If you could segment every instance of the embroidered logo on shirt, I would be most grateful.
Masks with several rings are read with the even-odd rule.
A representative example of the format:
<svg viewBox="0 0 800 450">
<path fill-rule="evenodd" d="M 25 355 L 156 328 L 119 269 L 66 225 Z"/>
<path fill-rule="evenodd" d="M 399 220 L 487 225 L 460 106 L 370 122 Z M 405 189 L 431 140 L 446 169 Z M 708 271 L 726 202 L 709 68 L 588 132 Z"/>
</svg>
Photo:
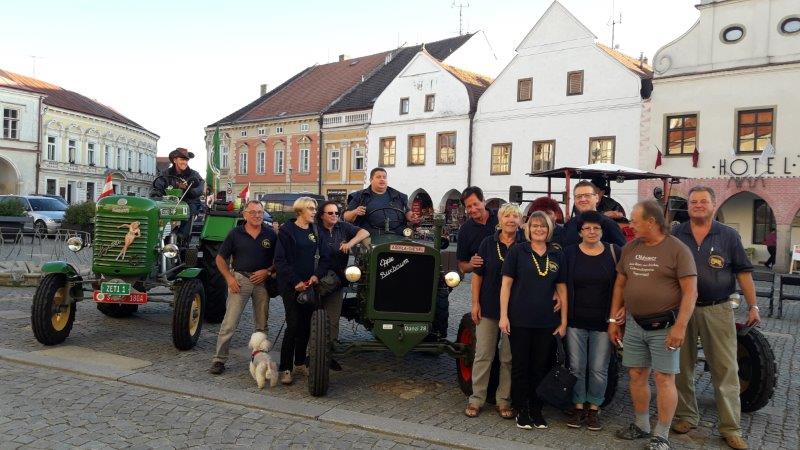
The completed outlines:
<svg viewBox="0 0 800 450">
<path fill-rule="evenodd" d="M 314 234 L 312 233 L 311 232 L 308 236 L 309 240 L 316 243 L 316 238 Z"/>
<path fill-rule="evenodd" d="M 725 263 L 725 259 L 722 256 L 714 254 L 709 257 L 708 262 L 709 266 L 716 269 L 720 269 L 724 267 Z"/>
<path fill-rule="evenodd" d="M 548 268 L 550 272 L 557 272 L 559 269 L 559 267 L 557 263 L 553 261 L 550 261 L 549 264 Z"/>
<path fill-rule="evenodd" d="M 271 247 L 271 243 L 269 239 L 264 239 L 262 242 L 262 247 L 266 249 L 272 248 Z"/>
</svg>

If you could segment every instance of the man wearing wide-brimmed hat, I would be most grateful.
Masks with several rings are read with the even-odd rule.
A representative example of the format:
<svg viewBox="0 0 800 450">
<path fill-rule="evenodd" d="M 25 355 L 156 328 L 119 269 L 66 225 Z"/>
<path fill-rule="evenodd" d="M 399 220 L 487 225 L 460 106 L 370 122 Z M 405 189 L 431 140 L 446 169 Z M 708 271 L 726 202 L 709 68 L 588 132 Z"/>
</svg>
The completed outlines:
<svg viewBox="0 0 800 450">
<path fill-rule="evenodd" d="M 193 218 L 200 210 L 202 206 L 200 198 L 204 190 L 204 183 L 203 179 L 199 173 L 188 166 L 189 160 L 194 158 L 194 154 L 186 149 L 179 147 L 169 153 L 169 159 L 172 164 L 169 168 L 162 173 L 160 177 L 155 180 L 153 187 L 152 196 L 165 196 L 166 188 L 173 187 L 182 189 L 186 192 L 183 199 L 188 205 L 190 209 L 190 219 L 181 223 L 179 227 L 176 231 L 182 238 L 184 242 L 188 241 L 191 230 L 191 226 Z"/>
</svg>

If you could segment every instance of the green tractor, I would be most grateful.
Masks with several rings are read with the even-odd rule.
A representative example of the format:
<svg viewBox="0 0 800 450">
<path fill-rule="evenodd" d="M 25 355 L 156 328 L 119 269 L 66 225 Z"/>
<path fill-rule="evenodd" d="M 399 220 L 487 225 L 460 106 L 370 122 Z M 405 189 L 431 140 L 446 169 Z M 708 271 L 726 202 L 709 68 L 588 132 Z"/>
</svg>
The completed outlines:
<svg viewBox="0 0 800 450">
<path fill-rule="evenodd" d="M 71 237 L 67 242 L 68 249 L 76 252 L 87 246 L 93 246 L 91 274 L 85 278 L 71 264 L 61 261 L 48 262 L 42 266 L 42 278 L 33 298 L 31 321 L 35 338 L 44 345 L 60 344 L 69 336 L 75 318 L 77 302 L 87 297 L 94 301 L 98 310 L 108 316 L 120 319 L 134 314 L 140 306 L 150 302 L 170 303 L 173 307 L 172 330 L 173 345 L 181 351 L 194 348 L 201 333 L 203 318 L 210 322 L 220 322 L 225 313 L 226 285 L 214 262 L 218 246 L 240 219 L 238 212 L 218 207 L 206 215 L 201 229 L 193 233 L 189 242 L 181 242 L 175 230 L 180 221 L 189 220 L 189 206 L 182 199 L 183 190 L 169 188 L 162 198 L 149 198 L 113 195 L 99 200 L 96 205 L 93 242 L 83 242 L 80 237 Z M 151 292 L 158 287 L 168 287 L 169 293 Z"/>
<path fill-rule="evenodd" d="M 353 341 L 331 341 L 327 312 L 319 305 L 312 314 L 310 339 L 308 348 L 309 362 L 308 391 L 313 396 L 325 395 L 329 387 L 329 364 L 332 356 L 363 352 L 389 350 L 400 358 L 411 352 L 446 353 L 457 358 L 469 358 L 474 349 L 470 344 L 456 343 L 442 339 L 427 341 L 435 317 L 437 296 L 445 290 L 456 287 L 461 281 L 457 272 L 443 273 L 441 259 L 443 214 L 436 214 L 431 241 L 412 239 L 412 230 L 406 227 L 401 235 L 390 233 L 389 219 L 386 219 L 385 233 L 371 236 L 370 243 L 353 248 L 354 264 L 347 268 L 345 274 L 353 295 L 344 296 L 342 316 L 363 326 L 373 334 L 375 340 Z M 394 208 L 381 208 L 370 212 L 370 214 L 389 209 L 404 213 Z"/>
</svg>

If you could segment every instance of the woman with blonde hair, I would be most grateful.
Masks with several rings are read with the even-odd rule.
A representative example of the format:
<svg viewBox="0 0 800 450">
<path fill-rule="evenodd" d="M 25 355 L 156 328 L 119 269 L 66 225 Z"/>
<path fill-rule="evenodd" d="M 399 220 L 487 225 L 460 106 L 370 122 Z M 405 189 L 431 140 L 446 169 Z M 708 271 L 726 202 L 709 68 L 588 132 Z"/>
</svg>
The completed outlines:
<svg viewBox="0 0 800 450">
<path fill-rule="evenodd" d="M 293 375 L 307 375 L 306 352 L 310 331 L 310 322 L 315 304 L 300 304 L 297 300 L 298 295 L 317 284 L 319 280 L 328 270 L 330 265 L 329 254 L 320 243 L 320 239 L 314 223 L 317 203 L 312 197 L 300 197 L 295 201 L 293 206 L 296 218 L 288 221 L 280 227 L 274 260 L 277 270 L 279 287 L 285 308 L 286 328 L 282 345 L 279 371 L 281 384 L 292 384 Z"/>
<path fill-rule="evenodd" d="M 500 340 L 499 371 L 499 383 L 495 394 L 496 408 L 502 418 L 511 419 L 515 418 L 515 412 L 511 405 L 511 350 L 507 335 L 498 332 L 498 325 L 500 317 L 500 288 L 502 280 L 502 265 L 511 247 L 521 240 L 519 230 L 522 214 L 520 207 L 512 202 L 501 205 L 497 213 L 499 230 L 492 235 L 484 238 L 479 247 L 478 254 L 483 260 L 483 265 L 475 268 L 472 277 L 472 306 L 471 315 L 476 327 L 475 355 L 472 368 L 472 393 L 464 413 L 469 417 L 476 417 L 485 404 L 492 363 Z"/>
<path fill-rule="evenodd" d="M 532 213 L 523 229 L 527 241 L 515 245 L 507 252 L 502 269 L 502 282 L 500 294 L 500 316 L 499 327 L 503 333 L 509 336 L 513 360 L 511 392 L 512 401 L 517 412 L 517 427 L 525 429 L 538 428 L 547 428 L 547 423 L 542 414 L 543 403 L 536 393 L 536 389 L 550 368 L 550 359 L 556 343 L 552 335 L 560 338 L 564 336 L 567 326 L 567 303 L 566 269 L 562 252 L 547 244 L 553 234 L 554 226 L 548 215 L 540 210 Z M 558 304 L 559 314 L 554 311 L 553 302 L 556 291 Z"/>
</svg>

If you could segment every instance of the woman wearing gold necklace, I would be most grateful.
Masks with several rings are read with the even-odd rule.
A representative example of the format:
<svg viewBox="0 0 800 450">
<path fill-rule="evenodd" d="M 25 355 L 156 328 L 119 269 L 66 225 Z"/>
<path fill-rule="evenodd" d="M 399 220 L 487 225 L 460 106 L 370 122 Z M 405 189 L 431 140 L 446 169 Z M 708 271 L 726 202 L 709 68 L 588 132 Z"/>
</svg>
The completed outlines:
<svg viewBox="0 0 800 450">
<path fill-rule="evenodd" d="M 497 213 L 499 230 L 492 235 L 483 239 L 476 254 L 482 258 L 483 264 L 474 269 L 472 277 L 472 319 L 476 326 L 475 355 L 472 368 L 472 393 L 464 413 L 469 417 L 476 417 L 487 400 L 487 393 L 492 363 L 498 348 L 498 340 L 500 340 L 499 367 L 499 381 L 496 392 L 489 393 L 494 394 L 499 415 L 505 419 L 513 419 L 516 414 L 512 407 L 510 394 L 512 358 L 508 336 L 497 331 L 500 315 L 500 290 L 502 279 L 502 266 L 509 249 L 518 242 L 522 213 L 519 206 L 513 203 L 506 203 L 501 206 Z"/>
<path fill-rule="evenodd" d="M 518 412 L 517 427 L 525 429 L 538 428 L 547 428 L 547 423 L 542 414 L 543 403 L 536 394 L 537 387 L 550 368 L 550 359 L 554 349 L 555 341 L 551 336 L 564 337 L 567 325 L 567 306 L 566 269 L 563 263 L 563 254 L 547 245 L 553 233 L 553 223 L 544 212 L 539 211 L 532 213 L 523 230 L 527 241 L 513 246 L 507 253 L 502 269 L 503 275 L 500 296 L 500 317 L 499 326 L 502 332 L 509 336 L 513 358 L 511 395 L 513 405 Z M 554 311 L 553 300 L 556 290 L 558 295 L 558 313 Z"/>
</svg>

